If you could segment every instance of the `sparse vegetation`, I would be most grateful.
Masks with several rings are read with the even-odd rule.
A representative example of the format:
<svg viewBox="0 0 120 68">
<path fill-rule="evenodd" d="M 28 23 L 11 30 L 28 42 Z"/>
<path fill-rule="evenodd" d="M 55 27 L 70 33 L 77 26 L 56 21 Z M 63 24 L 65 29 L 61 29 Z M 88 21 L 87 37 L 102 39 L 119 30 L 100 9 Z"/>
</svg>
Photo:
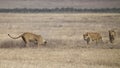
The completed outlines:
<svg viewBox="0 0 120 68">
<path fill-rule="evenodd" d="M 0 9 L 0 12 L 3 13 L 64 13 L 62 12 L 67 13 L 69 12 L 70 13 L 120 13 L 120 8 L 101 8 L 97 9 L 97 8 L 94 9 L 90 8 L 92 9 L 88 8 L 90 9 L 86 8 L 82 9 L 78 8 L 73 8 L 67 7 L 69 8 L 50 8 L 52 9 L 48 8 L 36 9 L 20 8 L 22 9 L 18 8 L 10 9 Z"/>
<path fill-rule="evenodd" d="M 0 68 L 119 68 L 120 66 L 120 18 L 120 14 L 116 13 L 111 14 L 107 13 L 73 13 L 75 14 L 67 13 L 60 13 L 62 14 L 55 13 L 36 13 L 38 14 L 32 13 L 27 13 L 29 14 L 21 13 L 22 14 L 16 13 L 0 13 Z M 14 40 L 8 37 L 7 34 L 9 33 L 13 35 L 13 36 L 17 36 L 25 32 L 31 32 L 33 33 L 42 35 L 48 42 L 46 46 L 42 46 L 38 48 L 37 47 L 37 46 L 31 43 L 30 48 L 25 48 L 23 47 L 25 43 L 20 39 Z M 85 41 L 83 39 L 83 34 L 87 32 L 93 32 L 98 32 L 102 35 L 103 39 L 103 43 L 97 44 L 99 45 L 94 44 L 94 42 L 90 42 L 90 45 L 87 45 Z M 117 32 L 116 38 L 114 43 L 110 43 L 109 40 L 108 30 L 113 29 L 111 28 L 116 28 L 116 34 Z"/>
</svg>

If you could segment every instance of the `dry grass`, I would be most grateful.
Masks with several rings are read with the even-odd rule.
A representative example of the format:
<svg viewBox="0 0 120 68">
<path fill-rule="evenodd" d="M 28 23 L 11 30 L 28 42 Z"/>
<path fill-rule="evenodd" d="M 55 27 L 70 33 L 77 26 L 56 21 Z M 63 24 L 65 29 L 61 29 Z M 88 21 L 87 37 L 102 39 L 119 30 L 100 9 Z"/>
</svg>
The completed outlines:
<svg viewBox="0 0 120 68">
<path fill-rule="evenodd" d="M 49 48 L 24 48 L 20 49 L 17 48 L 13 49 L 0 49 L 0 67 L 3 68 L 119 68 L 120 66 L 120 56 L 119 58 L 120 54 L 119 52 L 120 50 L 116 49 L 86 49 L 78 48 L 80 49 L 71 49 L 51 48 L 53 49 Z"/>
<path fill-rule="evenodd" d="M 43 14 L 20 14 L 10 13 L 4 14 L 6 13 L 0 13 L 0 68 L 119 68 L 120 66 L 120 49 L 120 37 L 120 14 L 102 14 L 96 13 L 98 14 L 91 13 L 79 14 L 56 14 L 58 13 L 50 14 L 47 13 Z M 36 34 L 40 34 L 48 41 L 47 46 L 42 46 L 38 49 L 33 43 L 29 44 L 32 46 L 29 48 L 23 48 L 24 44 L 22 40 L 20 39 L 14 40 L 8 37 L 7 35 L 8 33 L 14 36 L 18 36 L 24 32 L 32 32 Z M 93 42 L 90 43 L 90 45 L 87 45 L 82 36 L 85 32 L 89 31 L 97 32 L 101 33 L 104 42 L 97 45 Z M 115 28 L 117 33 L 117 37 L 116 38 L 115 43 L 111 44 L 108 39 L 108 30 Z"/>
</svg>

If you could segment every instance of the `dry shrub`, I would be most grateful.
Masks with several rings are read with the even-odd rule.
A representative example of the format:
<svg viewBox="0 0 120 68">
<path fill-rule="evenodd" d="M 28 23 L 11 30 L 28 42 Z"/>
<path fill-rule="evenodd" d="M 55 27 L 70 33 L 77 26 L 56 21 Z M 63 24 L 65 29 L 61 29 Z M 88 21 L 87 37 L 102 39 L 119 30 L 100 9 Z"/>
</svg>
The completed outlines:
<svg viewBox="0 0 120 68">
<path fill-rule="evenodd" d="M 19 48 L 24 47 L 24 43 L 21 41 L 17 41 L 7 40 L 0 43 L 0 48 L 16 48 L 21 47 Z"/>
<path fill-rule="evenodd" d="M 77 47 L 82 46 L 81 44 L 80 46 L 81 40 L 69 40 L 57 39 L 49 39 L 47 45 L 45 46 L 52 48 L 62 48 L 60 47 L 64 48 Z"/>
<path fill-rule="evenodd" d="M 25 45 L 25 43 L 23 41 L 17 40 L 18 41 L 14 40 L 6 40 L 0 43 L 0 48 L 26 48 Z M 33 42 L 30 42 L 29 45 L 29 47 L 37 47 L 37 44 Z"/>
<path fill-rule="evenodd" d="M 49 39 L 47 44 L 46 47 L 51 48 L 92 48 L 105 49 L 120 49 L 120 46 L 118 42 L 116 43 L 110 44 L 112 43 L 107 43 L 101 42 L 97 44 L 96 44 L 93 42 L 91 42 L 88 46 L 84 40 L 69 40 L 55 39 L 49 40 L 51 39 Z"/>
<path fill-rule="evenodd" d="M 44 48 L 92 48 L 107 49 L 120 49 L 120 44 L 119 46 L 120 43 L 118 42 L 111 44 L 113 43 L 109 43 L 101 42 L 97 44 L 96 44 L 93 42 L 91 42 L 88 46 L 84 40 L 70 40 L 56 39 L 47 39 L 47 43 L 46 46 L 42 45 L 41 46 L 42 48 L 46 47 Z M 21 40 L 16 40 L 18 41 L 14 40 L 6 40 L 0 43 L 0 48 L 24 48 L 25 47 L 25 43 Z M 33 43 L 35 42 L 30 42 L 29 45 L 29 47 L 37 47 L 37 44 Z"/>
</svg>

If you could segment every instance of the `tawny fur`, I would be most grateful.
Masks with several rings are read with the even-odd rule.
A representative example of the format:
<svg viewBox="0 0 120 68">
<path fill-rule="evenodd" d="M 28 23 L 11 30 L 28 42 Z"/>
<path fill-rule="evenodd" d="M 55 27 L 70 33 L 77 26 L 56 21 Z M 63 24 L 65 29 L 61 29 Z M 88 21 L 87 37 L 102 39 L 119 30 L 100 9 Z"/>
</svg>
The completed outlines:
<svg viewBox="0 0 120 68">
<path fill-rule="evenodd" d="M 14 39 L 22 38 L 25 43 L 25 46 L 29 47 L 29 44 L 28 46 L 29 42 L 33 41 L 37 42 L 38 46 L 42 44 L 46 44 L 46 42 L 42 37 L 41 35 L 37 35 L 29 32 L 26 32 L 22 34 L 17 37 L 13 37 L 9 34 L 7 35 L 11 38 Z"/>
<path fill-rule="evenodd" d="M 88 32 L 84 34 L 83 35 L 84 40 L 88 43 L 86 44 L 89 44 L 91 39 L 91 41 L 96 41 L 96 45 L 98 42 L 99 41 L 101 40 L 102 42 L 102 37 L 99 33 L 95 32 Z"/>
<path fill-rule="evenodd" d="M 110 43 L 113 43 L 115 39 L 116 34 L 115 30 L 109 30 L 109 39 Z"/>
</svg>

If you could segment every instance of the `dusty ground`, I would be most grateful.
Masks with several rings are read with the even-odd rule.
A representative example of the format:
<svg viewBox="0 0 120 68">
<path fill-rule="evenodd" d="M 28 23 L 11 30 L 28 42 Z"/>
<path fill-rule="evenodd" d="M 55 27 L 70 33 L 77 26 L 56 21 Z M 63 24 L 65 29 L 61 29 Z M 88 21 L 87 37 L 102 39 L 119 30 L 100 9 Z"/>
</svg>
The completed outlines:
<svg viewBox="0 0 120 68">
<path fill-rule="evenodd" d="M 0 68 L 119 68 L 120 66 L 120 56 L 119 58 L 120 54 L 119 49 L 91 49 L 87 48 L 85 49 L 81 48 L 75 49 L 69 49 L 65 48 L 67 49 L 55 48 L 36 48 L 38 49 L 30 48 L 26 48 L 20 49 L 14 48 L 16 49 L 0 49 Z"/>
<path fill-rule="evenodd" d="M 120 66 L 120 39 L 120 14 L 102 14 L 96 13 L 74 14 L 64 14 L 66 13 L 60 14 L 55 13 L 53 14 L 47 14 L 49 13 L 41 14 L 24 14 L 10 13 L 4 14 L 6 13 L 0 13 L 0 68 L 119 68 Z M 30 48 L 23 48 L 24 43 L 22 39 L 14 40 L 8 37 L 7 35 L 8 33 L 12 35 L 13 36 L 17 36 L 23 33 L 24 32 L 31 32 L 37 34 L 41 34 L 48 42 L 46 46 L 42 46 L 38 49 L 32 42 Z M 89 32 L 90 31 L 94 32 L 98 32 L 102 35 L 103 39 L 103 43 L 99 43 L 97 46 L 94 41 L 89 44 L 91 45 L 87 45 L 82 36 L 85 32 Z M 109 30 L 114 28 L 117 33 L 116 39 L 114 43 L 113 44 L 109 43 L 108 34 L 108 30 Z"/>
</svg>

